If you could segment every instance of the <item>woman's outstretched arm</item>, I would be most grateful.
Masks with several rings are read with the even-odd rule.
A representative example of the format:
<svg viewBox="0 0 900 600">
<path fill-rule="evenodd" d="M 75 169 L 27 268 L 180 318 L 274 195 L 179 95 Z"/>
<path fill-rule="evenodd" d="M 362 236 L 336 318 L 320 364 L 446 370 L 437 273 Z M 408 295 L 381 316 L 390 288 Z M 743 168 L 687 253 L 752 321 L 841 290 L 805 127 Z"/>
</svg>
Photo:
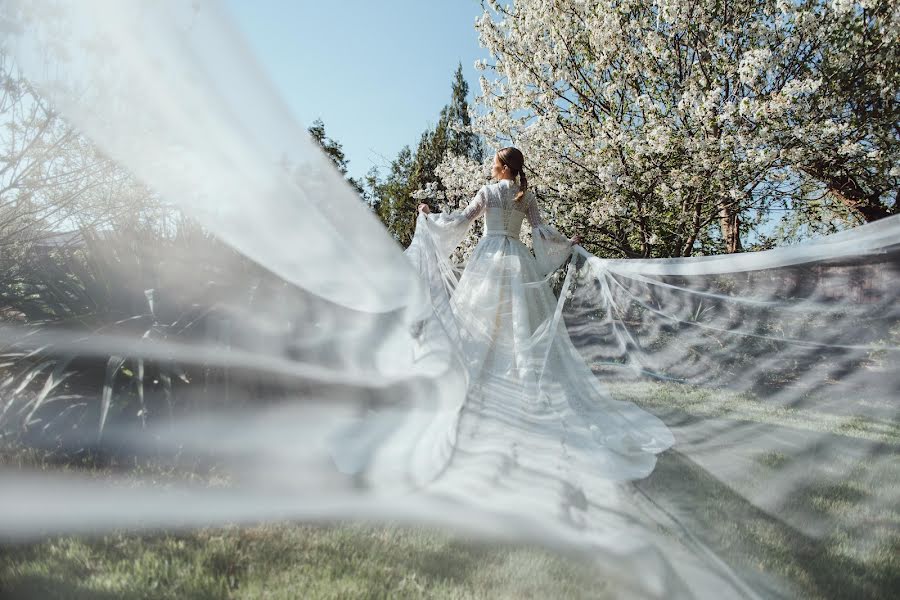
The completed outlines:
<svg viewBox="0 0 900 600">
<path fill-rule="evenodd" d="M 418 206 L 419 217 L 416 224 L 416 236 L 428 235 L 443 256 L 449 256 L 464 238 L 473 222 L 485 212 L 487 205 L 487 188 L 483 186 L 464 209 L 445 213 L 431 213 L 429 208 L 425 203 Z"/>
<path fill-rule="evenodd" d="M 448 216 L 459 214 L 465 220 L 471 221 L 477 218 L 483 214 L 486 208 L 487 200 L 487 192 L 486 187 L 482 187 L 476 194 L 468 205 L 463 209 L 449 213 Z M 430 207 L 424 203 L 418 206 L 418 213 L 427 215 L 431 214 Z"/>
</svg>

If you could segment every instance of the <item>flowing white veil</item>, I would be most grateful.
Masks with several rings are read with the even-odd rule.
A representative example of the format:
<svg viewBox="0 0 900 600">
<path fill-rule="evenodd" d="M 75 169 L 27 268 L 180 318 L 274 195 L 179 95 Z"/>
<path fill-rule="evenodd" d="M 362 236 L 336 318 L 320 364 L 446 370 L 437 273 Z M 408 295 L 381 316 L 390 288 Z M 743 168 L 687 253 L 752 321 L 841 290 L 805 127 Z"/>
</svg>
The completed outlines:
<svg viewBox="0 0 900 600">
<path fill-rule="evenodd" d="M 140 269 L 127 269 L 113 237 L 94 239 L 95 251 L 114 256 L 117 291 L 150 301 L 133 315 L 94 314 L 91 321 L 48 319 L 38 325 L 4 324 L 0 424 L 13 423 L 26 443 L 153 456 L 174 466 L 211 467 L 224 475 L 221 487 L 177 482 L 163 487 L 127 476 L 105 480 L 63 472 L 0 471 L 0 537 L 13 538 L 124 527 L 170 527 L 276 518 L 400 518 L 583 551 L 622 595 L 654 597 L 795 596 L 798 589 L 837 587 L 871 596 L 894 574 L 858 574 L 867 555 L 897 550 L 898 450 L 900 216 L 800 245 L 758 253 L 669 260 L 602 260 L 579 250 L 569 264 L 559 308 L 573 345 L 614 397 L 632 401 L 663 419 L 677 439 L 648 478 L 626 485 L 570 464 L 563 478 L 525 431 L 515 449 L 467 456 L 457 437 L 457 417 L 467 398 L 467 382 L 454 337 L 433 301 L 442 276 L 434 265 L 425 280 L 278 98 L 222 9 L 212 2 L 83 2 L 6 2 L 0 11 L 2 48 L 57 110 L 106 154 L 215 237 L 207 252 L 166 239 L 140 248 Z M 498 415 L 493 426 L 515 427 L 514 415 Z M 10 307 L 27 299 L 5 296 Z M 759 557 L 782 555 L 777 565 Z"/>
</svg>

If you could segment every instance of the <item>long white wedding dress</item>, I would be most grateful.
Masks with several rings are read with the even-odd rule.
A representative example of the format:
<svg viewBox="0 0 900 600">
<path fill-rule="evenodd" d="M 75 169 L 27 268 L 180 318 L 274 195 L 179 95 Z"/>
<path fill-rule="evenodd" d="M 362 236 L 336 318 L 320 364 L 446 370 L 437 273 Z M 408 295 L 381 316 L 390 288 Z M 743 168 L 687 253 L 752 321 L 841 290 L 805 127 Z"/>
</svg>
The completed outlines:
<svg viewBox="0 0 900 600">
<path fill-rule="evenodd" d="M 661 420 L 630 402 L 613 400 L 570 340 L 561 313 L 573 269 L 569 269 L 560 299 L 553 295 L 548 276 L 566 262 L 572 253 L 572 242 L 542 220 L 536 196 L 530 190 L 517 202 L 518 184 L 506 179 L 483 187 L 462 211 L 419 216 L 415 237 L 406 252 L 429 285 L 432 305 L 439 308 L 435 313 L 458 346 L 468 374 L 468 397 L 462 411 L 458 444 L 471 452 L 496 450 L 508 454 L 512 447 L 522 446 L 518 455 L 528 454 L 530 446 L 543 447 L 541 460 L 546 463 L 548 448 L 559 453 L 559 469 L 611 480 L 645 478 L 654 468 L 656 455 L 673 445 L 673 435 Z M 448 258 L 477 218 L 484 217 L 483 233 L 460 276 Z M 519 239 L 524 219 L 531 225 L 534 253 Z"/>
</svg>

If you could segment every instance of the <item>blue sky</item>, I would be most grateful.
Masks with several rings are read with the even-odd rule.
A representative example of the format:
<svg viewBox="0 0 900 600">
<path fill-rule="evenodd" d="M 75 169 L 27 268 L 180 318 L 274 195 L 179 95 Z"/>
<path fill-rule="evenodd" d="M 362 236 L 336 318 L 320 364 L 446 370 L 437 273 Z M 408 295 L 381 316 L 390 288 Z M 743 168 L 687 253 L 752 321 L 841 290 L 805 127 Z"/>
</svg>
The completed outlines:
<svg viewBox="0 0 900 600">
<path fill-rule="evenodd" d="M 460 61 L 470 86 L 470 103 L 479 90 L 478 75 L 473 66 L 476 59 L 487 57 L 487 50 L 480 48 L 474 22 L 481 12 L 478 0 L 342 0 L 338 2 L 323 0 L 226 0 L 231 13 L 268 74 L 300 122 L 307 125 L 317 118 L 324 119 L 327 134 L 344 145 L 352 176 L 363 176 L 372 165 L 384 167 L 406 143 L 414 147 L 423 130 L 435 124 L 441 108 L 449 101 L 452 75 Z"/>
</svg>

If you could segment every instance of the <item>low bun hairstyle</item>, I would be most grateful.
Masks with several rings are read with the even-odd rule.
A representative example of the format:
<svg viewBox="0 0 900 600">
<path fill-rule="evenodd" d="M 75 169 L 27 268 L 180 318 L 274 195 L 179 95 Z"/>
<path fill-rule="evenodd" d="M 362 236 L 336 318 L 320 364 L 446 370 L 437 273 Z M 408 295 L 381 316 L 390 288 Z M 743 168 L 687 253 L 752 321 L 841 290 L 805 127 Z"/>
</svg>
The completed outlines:
<svg viewBox="0 0 900 600">
<path fill-rule="evenodd" d="M 513 177 L 519 177 L 519 190 L 514 201 L 520 201 L 524 196 L 528 186 L 526 176 L 524 170 L 524 157 L 521 151 L 514 147 L 506 147 L 499 150 L 497 154 L 500 161 L 511 170 Z"/>
</svg>

